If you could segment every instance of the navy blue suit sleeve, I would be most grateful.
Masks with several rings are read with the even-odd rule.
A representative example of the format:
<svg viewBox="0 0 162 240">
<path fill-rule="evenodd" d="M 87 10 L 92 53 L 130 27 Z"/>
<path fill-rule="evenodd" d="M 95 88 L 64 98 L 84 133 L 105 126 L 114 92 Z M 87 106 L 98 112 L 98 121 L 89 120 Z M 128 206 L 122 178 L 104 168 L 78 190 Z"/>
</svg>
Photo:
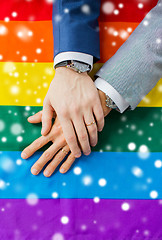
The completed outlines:
<svg viewBox="0 0 162 240">
<path fill-rule="evenodd" d="M 100 12 L 100 0 L 55 0 L 53 6 L 53 15 L 52 19 L 53 25 L 54 47 L 54 58 L 58 53 L 70 51 L 79 52 L 85 53 L 94 56 L 95 61 L 99 60 L 100 56 L 99 28 L 98 23 L 98 19 Z"/>
</svg>

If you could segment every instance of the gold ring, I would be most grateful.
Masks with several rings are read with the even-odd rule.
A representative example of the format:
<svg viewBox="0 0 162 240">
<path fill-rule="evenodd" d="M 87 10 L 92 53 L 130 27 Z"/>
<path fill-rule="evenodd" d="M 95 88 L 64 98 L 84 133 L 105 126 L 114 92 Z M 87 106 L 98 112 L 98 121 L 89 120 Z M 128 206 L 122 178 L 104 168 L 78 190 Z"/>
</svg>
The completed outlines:
<svg viewBox="0 0 162 240">
<path fill-rule="evenodd" d="M 97 122 L 94 121 L 88 124 L 85 125 L 88 126 L 89 126 Z"/>
<path fill-rule="evenodd" d="M 60 150 L 66 154 L 68 154 L 68 152 L 64 149 L 62 149 Z"/>
</svg>

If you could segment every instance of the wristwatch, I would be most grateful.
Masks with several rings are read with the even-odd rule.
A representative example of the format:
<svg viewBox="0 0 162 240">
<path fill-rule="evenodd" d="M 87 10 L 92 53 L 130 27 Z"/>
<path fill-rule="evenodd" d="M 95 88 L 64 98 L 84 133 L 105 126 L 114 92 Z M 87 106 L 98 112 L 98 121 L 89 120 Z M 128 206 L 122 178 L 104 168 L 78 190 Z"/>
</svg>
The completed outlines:
<svg viewBox="0 0 162 240">
<path fill-rule="evenodd" d="M 106 96 L 106 106 L 110 108 L 114 109 L 120 112 L 119 108 L 117 106 L 109 96 L 105 94 Z"/>
<path fill-rule="evenodd" d="M 118 110 L 116 111 L 120 112 L 119 108 L 117 106 L 109 96 L 105 94 L 106 96 L 106 106 L 113 109 Z M 127 109 L 124 111 L 131 110 L 130 104 Z"/>
<path fill-rule="evenodd" d="M 88 72 L 91 70 L 91 66 L 90 65 L 79 61 L 73 60 L 66 60 L 68 61 L 63 61 L 55 65 L 55 68 L 62 67 L 64 66 L 68 68 L 72 69 L 77 72 L 79 73 Z"/>
</svg>

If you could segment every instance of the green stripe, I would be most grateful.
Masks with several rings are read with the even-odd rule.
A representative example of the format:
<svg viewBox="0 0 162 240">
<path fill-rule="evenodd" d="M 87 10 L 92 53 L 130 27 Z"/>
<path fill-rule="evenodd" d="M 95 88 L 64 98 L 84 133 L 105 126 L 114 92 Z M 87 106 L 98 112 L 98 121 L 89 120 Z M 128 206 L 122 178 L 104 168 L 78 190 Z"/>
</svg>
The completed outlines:
<svg viewBox="0 0 162 240">
<path fill-rule="evenodd" d="M 129 111 L 121 115 L 119 112 L 113 111 L 105 120 L 105 125 L 103 131 L 99 135 L 99 141 L 96 147 L 92 148 L 92 151 L 109 151 L 115 152 L 117 151 L 126 152 L 133 151 L 128 148 L 128 144 L 133 142 L 137 145 L 134 151 L 138 151 L 139 147 L 142 145 L 146 145 L 151 152 L 161 152 L 162 146 L 162 108 L 144 108 L 140 107 L 133 111 Z M 27 117 L 38 111 L 42 109 L 41 107 L 37 107 L 9 106 L 0 106 L 0 151 L 21 151 L 29 144 L 33 141 L 40 136 L 41 124 L 31 124 L 27 122 Z"/>
</svg>

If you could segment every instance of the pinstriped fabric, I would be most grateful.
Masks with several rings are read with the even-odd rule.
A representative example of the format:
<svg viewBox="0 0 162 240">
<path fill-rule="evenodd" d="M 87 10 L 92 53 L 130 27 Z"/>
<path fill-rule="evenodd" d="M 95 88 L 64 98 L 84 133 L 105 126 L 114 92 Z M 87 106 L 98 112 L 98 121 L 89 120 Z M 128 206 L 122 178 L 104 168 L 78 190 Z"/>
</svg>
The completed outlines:
<svg viewBox="0 0 162 240">
<path fill-rule="evenodd" d="M 161 0 L 147 15 L 131 35 L 111 59 L 107 61 L 97 74 L 97 75 L 104 79 L 112 85 L 123 97 L 130 105 L 133 110 L 144 97 L 149 93 L 151 89 L 155 86 L 162 76 L 162 9 Z"/>
</svg>

